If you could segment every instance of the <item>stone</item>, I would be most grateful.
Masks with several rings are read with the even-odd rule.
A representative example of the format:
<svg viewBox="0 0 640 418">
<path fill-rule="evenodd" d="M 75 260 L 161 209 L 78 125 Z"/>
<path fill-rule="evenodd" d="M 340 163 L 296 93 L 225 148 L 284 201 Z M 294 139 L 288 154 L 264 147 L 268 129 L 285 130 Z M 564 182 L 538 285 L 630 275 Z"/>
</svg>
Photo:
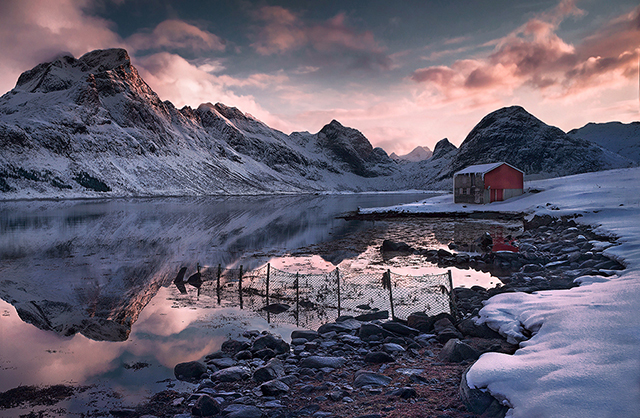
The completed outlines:
<svg viewBox="0 0 640 418">
<path fill-rule="evenodd" d="M 508 408 L 502 404 L 487 391 L 483 391 L 477 388 L 472 388 L 468 385 L 466 377 L 470 367 L 465 370 L 462 376 L 459 390 L 460 396 L 468 411 L 474 414 L 481 415 L 487 418 L 500 418 L 504 417 Z"/>
<path fill-rule="evenodd" d="M 450 339 L 444 346 L 438 357 L 441 362 L 450 362 L 459 363 L 465 360 L 476 360 L 479 356 L 479 352 L 467 344 L 457 339 Z"/>
<path fill-rule="evenodd" d="M 226 418 L 260 418 L 264 415 L 261 410 L 255 406 L 250 405 L 236 404 L 229 405 L 222 411 Z"/>
<path fill-rule="evenodd" d="M 385 239 L 381 247 L 381 252 L 409 252 L 411 253 L 415 250 L 410 246 L 403 242 L 396 242 L 386 239 Z"/>
<path fill-rule="evenodd" d="M 309 356 L 300 362 L 300 368 L 321 369 L 327 367 L 333 369 L 343 367 L 346 363 L 346 359 L 343 357 L 332 357 L 314 356 Z"/>
<path fill-rule="evenodd" d="M 209 395 L 205 394 L 200 396 L 196 401 L 192 409 L 192 415 L 199 417 L 206 417 L 216 415 L 220 413 L 220 404 L 214 398 Z"/>
<path fill-rule="evenodd" d="M 255 339 L 252 346 L 252 351 L 255 352 L 267 348 L 272 349 L 276 354 L 280 354 L 289 353 L 290 349 L 289 344 L 285 342 L 282 338 L 275 336 L 271 334 L 265 334 Z"/>
<path fill-rule="evenodd" d="M 259 386 L 259 388 L 263 394 L 263 395 L 268 396 L 278 396 L 289 392 L 290 388 L 284 383 L 276 379 L 264 383 Z"/>
<path fill-rule="evenodd" d="M 273 358 L 264 366 L 258 368 L 254 371 L 253 376 L 253 380 L 259 383 L 268 381 L 284 376 L 284 366 L 280 360 L 276 358 Z"/>
<path fill-rule="evenodd" d="M 360 388 L 364 386 L 387 386 L 392 380 L 390 377 L 375 373 L 366 371 L 360 371 L 356 373 L 354 381 L 354 386 Z"/>
<path fill-rule="evenodd" d="M 375 335 L 382 337 L 393 336 L 395 335 L 386 330 L 379 325 L 371 323 L 364 323 L 360 328 L 358 335 L 362 340 L 369 340 L 371 336 Z"/>
<path fill-rule="evenodd" d="M 253 353 L 253 357 L 256 358 L 260 359 L 265 360 L 265 361 L 275 357 L 277 355 L 275 351 L 270 348 L 264 348 L 262 349 L 257 351 Z"/>
<path fill-rule="evenodd" d="M 381 347 L 383 351 L 384 351 L 391 354 L 394 353 L 401 353 L 406 351 L 402 346 L 396 343 L 383 343 Z"/>
<path fill-rule="evenodd" d="M 397 335 L 406 336 L 417 336 L 420 332 L 416 329 L 407 326 L 398 322 L 393 321 L 389 321 L 381 324 L 382 328 L 383 328 Z"/>
<path fill-rule="evenodd" d="M 229 354 L 232 356 L 241 351 L 248 349 L 250 346 L 249 340 L 245 339 L 239 340 L 229 339 L 222 343 L 221 347 L 221 351 Z"/>
<path fill-rule="evenodd" d="M 211 379 L 216 380 L 220 382 L 234 382 L 247 379 L 251 376 L 250 370 L 244 367 L 240 366 L 234 366 L 219 371 L 212 374 Z"/>
<path fill-rule="evenodd" d="M 452 322 L 447 318 L 442 318 L 434 323 L 434 333 L 436 334 L 436 338 L 439 342 L 444 343 L 450 339 L 455 338 L 461 339 L 463 337 L 461 333 L 453 326 Z"/>
<path fill-rule="evenodd" d="M 458 330 L 463 334 L 468 336 L 488 339 L 495 338 L 501 338 L 500 334 L 494 331 L 487 326 L 485 322 L 480 325 L 476 324 L 473 318 L 466 318 L 458 323 L 457 326 Z"/>
<path fill-rule="evenodd" d="M 251 360 L 253 357 L 253 355 L 250 350 L 243 350 L 235 354 L 234 358 L 237 360 Z"/>
<path fill-rule="evenodd" d="M 373 352 L 369 352 L 364 358 L 365 363 L 372 364 L 390 363 L 395 361 L 393 357 L 387 353 L 378 351 Z"/>
<path fill-rule="evenodd" d="M 347 326 L 342 323 L 328 323 L 321 325 L 318 329 L 318 333 L 321 334 L 325 334 L 331 332 L 336 332 L 336 334 L 351 332 L 351 327 Z"/>
<path fill-rule="evenodd" d="M 212 364 L 216 366 L 218 369 L 222 369 L 234 366 L 238 363 L 234 360 L 234 359 L 226 357 L 227 358 L 223 358 L 213 359 L 208 362 L 208 364 Z"/>
<path fill-rule="evenodd" d="M 389 393 L 390 396 L 399 397 L 403 399 L 408 399 L 412 398 L 417 397 L 417 392 L 414 388 L 410 387 L 403 387 L 394 390 Z"/>
<path fill-rule="evenodd" d="M 187 381 L 199 380 L 201 376 L 207 372 L 207 368 L 205 364 L 197 361 L 191 361 L 177 364 L 174 368 L 174 374 L 177 379 Z"/>
</svg>

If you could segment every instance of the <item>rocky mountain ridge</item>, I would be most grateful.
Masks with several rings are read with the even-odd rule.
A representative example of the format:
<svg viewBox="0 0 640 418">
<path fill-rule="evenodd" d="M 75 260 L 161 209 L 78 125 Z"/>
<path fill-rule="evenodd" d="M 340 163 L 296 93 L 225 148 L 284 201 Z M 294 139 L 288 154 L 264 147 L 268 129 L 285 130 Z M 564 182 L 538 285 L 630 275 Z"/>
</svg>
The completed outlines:
<svg viewBox="0 0 640 418">
<path fill-rule="evenodd" d="M 545 124 L 518 106 L 500 109 L 486 116 L 470 133 L 458 149 L 445 138 L 437 144 L 430 159 L 397 163 L 380 148 L 374 148 L 363 134 L 334 120 L 315 133 L 297 132 L 288 135 L 274 129 L 236 108 L 219 103 L 203 103 L 195 109 L 186 106 L 179 110 L 170 102 L 161 100 L 139 75 L 125 49 L 91 51 L 77 59 L 66 54 L 50 62 L 40 64 L 20 76 L 14 89 L 0 97 L 0 199 L 117 196 L 229 195 L 287 193 L 385 191 L 412 189 L 449 189 L 452 173 L 468 165 L 504 160 L 524 170 L 528 176 L 547 177 L 631 166 L 634 162 L 588 141 L 567 135 L 559 129 Z"/>
<path fill-rule="evenodd" d="M 633 122 L 626 124 L 619 122 L 609 122 L 607 123 L 589 123 L 580 128 L 569 131 L 568 135 L 574 138 L 579 138 L 593 142 L 608 150 L 619 154 L 640 163 L 640 122 Z"/>
</svg>

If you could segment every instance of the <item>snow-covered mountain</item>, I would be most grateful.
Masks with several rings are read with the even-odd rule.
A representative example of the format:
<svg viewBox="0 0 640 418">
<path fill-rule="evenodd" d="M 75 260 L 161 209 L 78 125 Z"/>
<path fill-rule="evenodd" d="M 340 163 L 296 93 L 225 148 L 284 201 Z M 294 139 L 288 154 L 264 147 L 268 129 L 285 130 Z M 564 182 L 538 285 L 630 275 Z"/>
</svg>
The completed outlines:
<svg viewBox="0 0 640 418">
<path fill-rule="evenodd" d="M 633 162 L 582 139 L 570 137 L 559 129 L 545 124 L 518 106 L 501 109 L 489 114 L 472 130 L 458 150 L 446 138 L 437 144 L 431 158 L 397 163 L 380 148 L 374 148 L 363 134 L 334 120 L 317 133 L 297 132 L 287 135 L 270 127 L 236 108 L 219 103 L 178 109 L 167 101 L 162 101 L 140 76 L 123 48 L 91 51 L 78 59 L 67 55 L 37 66 L 21 75 L 14 89 L 0 97 L 0 199 L 68 197 L 300 193 L 327 191 L 372 191 L 434 188 L 449 189 L 452 173 L 468 165 L 504 160 L 522 169 L 529 175 L 547 177 L 631 166 Z"/>
<path fill-rule="evenodd" d="M 610 122 L 606 123 L 589 123 L 580 128 L 569 131 L 568 135 L 574 138 L 579 138 L 593 142 L 610 151 L 617 153 L 635 161 L 640 163 L 640 122 L 634 122 L 627 124 L 619 122 Z"/>
<path fill-rule="evenodd" d="M 163 102 L 141 78 L 124 49 L 91 51 L 78 59 L 64 55 L 51 62 L 41 64 L 21 75 L 15 88 L 0 98 L 0 190 L 3 198 L 93 195 L 174 195 L 284 193 L 335 190 L 383 190 L 390 183 L 374 179 L 397 173 L 397 165 L 382 149 L 374 148 L 360 132 L 344 127 L 334 120 L 317 134 L 303 133 L 285 134 L 234 108 L 219 104 L 202 104 L 196 109 L 185 107 L 178 110 L 168 101 Z"/>
<path fill-rule="evenodd" d="M 547 125 L 519 106 L 511 106 L 494 111 L 483 118 L 471 131 L 461 145 L 449 171 L 449 175 L 469 165 L 505 161 L 523 170 L 528 176 L 535 175 L 539 177 L 554 177 L 587 172 L 630 167 L 636 165 L 633 161 L 607 150 L 591 142 L 569 136 L 557 127 Z"/>
<path fill-rule="evenodd" d="M 389 157 L 397 161 L 401 161 L 417 162 L 425 160 L 431 158 L 433 153 L 427 146 L 421 147 L 423 146 L 418 146 L 409 153 L 404 155 L 398 155 L 393 152 Z"/>
</svg>

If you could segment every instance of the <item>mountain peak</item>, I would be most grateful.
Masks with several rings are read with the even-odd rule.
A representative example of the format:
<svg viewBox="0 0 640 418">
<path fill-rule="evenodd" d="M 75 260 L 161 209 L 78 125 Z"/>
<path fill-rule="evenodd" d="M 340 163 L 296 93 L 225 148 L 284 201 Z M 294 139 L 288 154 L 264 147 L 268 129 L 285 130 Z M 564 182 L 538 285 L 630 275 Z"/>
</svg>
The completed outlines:
<svg viewBox="0 0 640 418">
<path fill-rule="evenodd" d="M 84 72 L 101 72 L 114 69 L 123 65 L 127 66 L 131 66 L 131 61 L 127 51 L 125 49 L 117 48 L 112 49 L 98 50 L 92 51 L 81 56 L 78 60 L 89 67 Z"/>
<path fill-rule="evenodd" d="M 456 146 L 451 143 L 448 138 L 444 138 L 438 142 L 434 148 L 433 153 L 431 158 L 435 160 L 444 156 L 452 151 L 457 149 Z"/>
</svg>

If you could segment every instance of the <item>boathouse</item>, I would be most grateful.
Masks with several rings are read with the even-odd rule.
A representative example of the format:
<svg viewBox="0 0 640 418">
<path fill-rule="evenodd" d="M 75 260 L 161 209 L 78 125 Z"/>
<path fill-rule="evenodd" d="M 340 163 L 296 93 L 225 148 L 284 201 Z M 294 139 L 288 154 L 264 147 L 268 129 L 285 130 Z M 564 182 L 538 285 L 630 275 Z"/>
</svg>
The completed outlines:
<svg viewBox="0 0 640 418">
<path fill-rule="evenodd" d="M 523 188 L 524 172 L 504 162 L 476 165 L 470 166 L 454 174 L 453 181 L 454 203 L 464 203 L 481 204 L 504 200 L 523 194 Z"/>
</svg>

